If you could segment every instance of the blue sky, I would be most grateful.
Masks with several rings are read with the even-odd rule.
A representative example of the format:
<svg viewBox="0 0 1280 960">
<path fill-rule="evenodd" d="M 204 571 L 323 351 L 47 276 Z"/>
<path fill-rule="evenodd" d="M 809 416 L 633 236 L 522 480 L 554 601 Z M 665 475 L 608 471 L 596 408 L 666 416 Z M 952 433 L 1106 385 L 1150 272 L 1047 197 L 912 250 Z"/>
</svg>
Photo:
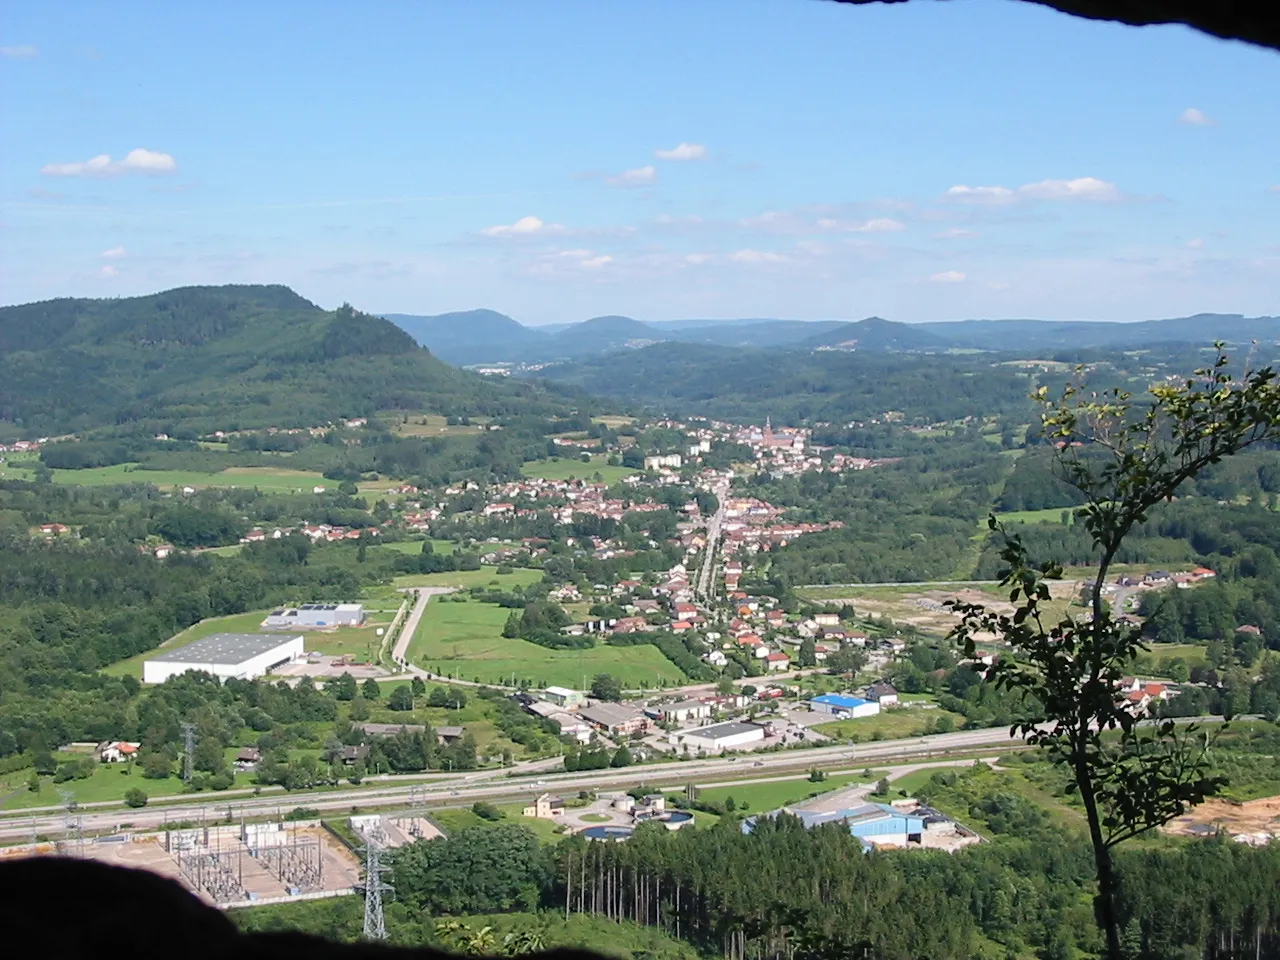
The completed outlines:
<svg viewBox="0 0 1280 960">
<path fill-rule="evenodd" d="M 346 301 L 373 312 L 432 313 L 486 305 L 529 323 L 572 321 L 612 312 L 648 319 L 760 316 L 926 320 L 980 317 L 1139 319 L 1201 312 L 1280 313 L 1280 54 L 1208 38 L 1181 27 L 1137 29 L 1079 20 L 1010 0 L 961 0 L 853 8 L 810 0 L 368 2 L 53 3 L 0 2 L 0 299 L 9 303 L 63 296 L 125 296 L 191 283 L 279 282 L 328 307 Z"/>
</svg>

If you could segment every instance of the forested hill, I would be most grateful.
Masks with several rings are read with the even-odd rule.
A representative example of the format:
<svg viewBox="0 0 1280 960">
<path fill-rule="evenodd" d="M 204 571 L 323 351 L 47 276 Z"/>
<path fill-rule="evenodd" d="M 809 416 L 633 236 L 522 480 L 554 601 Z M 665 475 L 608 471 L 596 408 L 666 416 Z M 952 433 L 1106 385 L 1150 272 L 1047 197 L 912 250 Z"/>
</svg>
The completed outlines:
<svg viewBox="0 0 1280 960">
<path fill-rule="evenodd" d="M 149 296 L 108 300 L 64 299 L 0 308 L 0 422 L 46 434 L 100 428 L 179 431 L 315 425 L 339 417 L 365 416 L 381 409 L 423 410 L 448 415 L 497 415 L 559 411 L 566 405 L 532 384 L 493 381 L 447 366 L 392 323 L 345 305 L 334 312 L 322 310 L 285 286 L 183 287 Z"/>
<path fill-rule="evenodd" d="M 971 356 L 845 352 L 811 352 L 741 348 L 731 350 L 702 344 L 666 343 L 547 367 L 537 375 L 575 386 L 592 395 L 612 397 L 670 415 L 700 415 L 737 421 L 762 422 L 767 415 L 778 423 L 871 421 L 893 410 L 908 424 L 925 424 L 973 417 L 1008 416 L 1016 423 L 1027 422 L 1032 413 L 1028 395 L 1034 383 L 1025 371 Z"/>
</svg>

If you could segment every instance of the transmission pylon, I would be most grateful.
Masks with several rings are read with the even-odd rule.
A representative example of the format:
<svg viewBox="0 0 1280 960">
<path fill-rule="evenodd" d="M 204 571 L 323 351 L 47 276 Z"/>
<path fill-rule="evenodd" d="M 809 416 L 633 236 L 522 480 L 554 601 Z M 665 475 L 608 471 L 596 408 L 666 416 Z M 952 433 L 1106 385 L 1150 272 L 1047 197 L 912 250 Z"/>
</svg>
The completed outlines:
<svg viewBox="0 0 1280 960">
<path fill-rule="evenodd" d="M 390 868 L 380 863 L 381 843 L 380 830 L 370 829 L 365 832 L 364 901 L 363 938 L 367 940 L 387 940 L 387 935 L 383 907 L 383 892 L 391 893 L 393 888 L 383 880 L 383 876 Z"/>
<path fill-rule="evenodd" d="M 184 741 L 183 777 L 185 782 L 191 782 L 194 770 L 195 724 L 184 721 L 181 725 Z"/>
<path fill-rule="evenodd" d="M 61 790 L 60 795 L 67 813 L 65 824 L 68 839 L 63 843 L 73 856 L 83 858 L 84 852 L 82 825 L 81 819 L 77 812 L 78 804 L 71 790 Z"/>
</svg>

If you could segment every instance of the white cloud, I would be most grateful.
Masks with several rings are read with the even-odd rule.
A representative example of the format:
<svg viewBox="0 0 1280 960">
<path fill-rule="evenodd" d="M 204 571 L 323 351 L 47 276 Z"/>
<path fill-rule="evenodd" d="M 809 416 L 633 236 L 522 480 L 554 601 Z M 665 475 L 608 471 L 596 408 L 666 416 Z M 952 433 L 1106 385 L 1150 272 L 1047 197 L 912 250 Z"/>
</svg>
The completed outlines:
<svg viewBox="0 0 1280 960">
<path fill-rule="evenodd" d="M 957 239 L 976 237 L 978 232 L 968 229 L 956 227 L 952 227 L 932 235 L 936 239 Z"/>
<path fill-rule="evenodd" d="M 687 264 L 695 265 L 701 265 L 713 260 L 713 255 L 705 253 L 694 253 L 685 255 L 684 260 Z"/>
<path fill-rule="evenodd" d="M 657 159 L 671 161 L 693 161 L 707 159 L 707 148 L 703 145 L 682 142 L 670 150 L 659 149 L 654 152 Z"/>
<path fill-rule="evenodd" d="M 1204 242 L 1202 238 L 1194 238 L 1185 242 L 1185 246 L 1189 249 L 1200 249 L 1203 245 Z"/>
<path fill-rule="evenodd" d="M 1209 126 L 1216 125 L 1216 121 L 1199 109 L 1194 107 L 1189 107 L 1183 111 L 1179 117 L 1179 123 L 1186 125 L 1199 126 Z"/>
<path fill-rule="evenodd" d="M 99 269 L 98 274 L 99 278 L 104 279 L 111 279 L 119 275 L 117 268 L 111 265 L 104 265 Z"/>
<path fill-rule="evenodd" d="M 119 259 L 126 256 L 126 249 L 122 246 L 118 246 L 105 250 L 98 255 L 102 259 Z"/>
<path fill-rule="evenodd" d="M 484 228 L 481 232 L 484 236 L 495 237 L 510 237 L 558 234 L 564 232 L 564 228 L 561 224 L 546 223 L 536 216 L 525 216 L 511 224 L 497 225 Z"/>
<path fill-rule="evenodd" d="M 1075 199 L 1110 202 L 1120 200 L 1122 196 L 1115 184 L 1092 177 L 1084 177 L 1068 180 L 1047 179 L 1037 183 L 1025 185 L 1019 188 L 1019 193 L 1032 198 L 1048 200 Z"/>
<path fill-rule="evenodd" d="M 609 185 L 627 187 L 648 185 L 654 183 L 657 177 L 656 167 L 649 165 L 642 167 L 625 171 L 617 176 L 607 178 L 606 181 Z"/>
<path fill-rule="evenodd" d="M 20 59 L 27 59 L 36 57 L 38 54 L 38 49 L 32 45 L 10 45 L 8 46 L 0 46 L 0 57 Z"/>
<path fill-rule="evenodd" d="M 1016 198 L 1016 193 L 1008 188 L 1000 186 L 984 186 L 972 187 L 965 185 L 954 185 L 946 191 L 946 198 L 962 202 L 993 204 L 1001 204 L 1013 202 Z"/>
<path fill-rule="evenodd" d="M 896 220 L 884 217 L 874 218 L 864 221 L 844 221 L 828 217 L 817 220 L 817 226 L 823 229 L 847 232 L 870 233 L 896 232 L 906 229 L 906 225 Z"/>
<path fill-rule="evenodd" d="M 175 159 L 169 154 L 136 148 L 119 161 L 114 161 L 110 155 L 102 154 L 83 162 L 57 163 L 48 164 L 41 168 L 41 174 L 52 176 L 104 177 L 135 173 L 147 175 L 160 175 L 174 172 L 178 168 Z"/>
<path fill-rule="evenodd" d="M 1280 194 L 1280 184 L 1276 184 L 1268 188 L 1268 192 Z"/>
<path fill-rule="evenodd" d="M 734 262 L 758 264 L 763 263 L 781 263 L 788 262 L 788 258 L 784 255 L 773 252 L 750 249 L 741 249 L 729 255 L 729 259 Z"/>
<path fill-rule="evenodd" d="M 949 270 L 934 274 L 929 277 L 929 281 L 935 283 L 958 283 L 966 280 L 966 274 L 962 272 L 954 270 Z"/>
<path fill-rule="evenodd" d="M 1125 199 L 1114 183 L 1091 177 L 1081 177 L 1072 179 L 1049 179 L 1023 185 L 1015 189 L 1002 186 L 979 186 L 955 185 L 946 191 L 945 198 L 958 202 L 993 205 L 1009 204 L 1023 200 L 1066 200 L 1073 199 L 1103 202 L 1113 202 Z"/>
</svg>

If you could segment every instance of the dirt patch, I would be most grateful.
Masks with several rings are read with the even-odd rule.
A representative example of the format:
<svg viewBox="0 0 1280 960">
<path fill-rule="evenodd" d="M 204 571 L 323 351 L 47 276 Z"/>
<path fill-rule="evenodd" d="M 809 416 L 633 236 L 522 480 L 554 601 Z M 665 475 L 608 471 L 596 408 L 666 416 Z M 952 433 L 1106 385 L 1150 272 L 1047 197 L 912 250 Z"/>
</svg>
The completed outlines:
<svg viewBox="0 0 1280 960">
<path fill-rule="evenodd" d="M 1222 800 L 1210 800 L 1198 806 L 1185 815 L 1176 819 L 1164 828 L 1166 832 L 1176 835 L 1193 836 L 1216 832 L 1223 832 L 1233 835 L 1268 833 L 1272 835 L 1280 835 L 1280 795 L 1241 803 L 1234 803 Z"/>
</svg>

